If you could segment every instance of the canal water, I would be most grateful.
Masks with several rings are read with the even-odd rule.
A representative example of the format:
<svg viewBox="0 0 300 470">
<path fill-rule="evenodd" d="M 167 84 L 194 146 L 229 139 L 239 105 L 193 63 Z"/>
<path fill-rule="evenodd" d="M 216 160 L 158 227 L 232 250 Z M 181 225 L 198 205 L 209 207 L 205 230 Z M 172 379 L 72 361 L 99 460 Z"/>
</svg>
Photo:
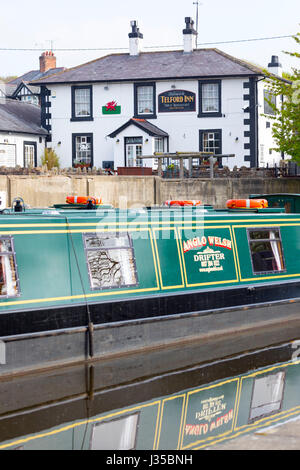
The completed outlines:
<svg viewBox="0 0 300 470">
<path fill-rule="evenodd" d="M 43 373 L 27 374 L 0 379 L 0 450 L 144 450 L 152 451 L 175 450 L 190 451 L 204 449 L 214 449 L 217 445 L 300 416 L 300 340 L 287 343 L 254 351 L 208 363 L 201 363 L 201 347 L 196 343 L 103 360 L 83 365 L 54 369 Z"/>
</svg>

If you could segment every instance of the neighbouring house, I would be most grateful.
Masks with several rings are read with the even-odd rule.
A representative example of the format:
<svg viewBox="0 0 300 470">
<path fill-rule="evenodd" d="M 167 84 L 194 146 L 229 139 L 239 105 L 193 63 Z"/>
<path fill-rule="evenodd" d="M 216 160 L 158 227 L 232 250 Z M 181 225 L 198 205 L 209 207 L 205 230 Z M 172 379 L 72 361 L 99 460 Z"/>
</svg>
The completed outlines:
<svg viewBox="0 0 300 470">
<path fill-rule="evenodd" d="M 0 85 L 0 98 L 11 98 L 16 89 L 17 86 L 15 85 L 11 85 L 4 82 L 1 82 Z"/>
<path fill-rule="evenodd" d="M 39 106 L 22 102 L 14 99 L 0 98 L 0 166 L 13 167 L 18 165 L 22 167 L 35 167 L 40 164 L 40 159 L 44 152 L 46 139 L 47 135 L 47 131 L 41 127 L 41 111 Z"/>
<path fill-rule="evenodd" d="M 99 167 L 154 166 L 155 160 L 142 160 L 140 156 L 151 155 L 155 152 L 171 152 L 182 151 L 189 152 L 208 151 L 220 155 L 234 154 L 235 158 L 223 158 L 222 164 L 231 168 L 245 166 L 254 167 L 278 164 L 283 155 L 273 152 L 272 122 L 261 114 L 272 115 L 272 110 L 265 105 L 264 96 L 266 85 L 263 69 L 213 48 L 196 49 L 196 33 L 192 19 L 187 16 L 183 33 L 183 49 L 174 51 L 143 52 L 142 45 L 143 38 L 136 21 L 132 21 L 129 36 L 129 53 L 111 54 L 78 66 L 31 82 L 30 86 L 39 86 L 41 90 L 42 125 L 49 131 L 48 144 L 58 153 L 62 166 L 82 164 Z M 280 74 L 280 65 L 275 55 L 269 67 L 276 74 Z"/>
<path fill-rule="evenodd" d="M 9 98 L 16 99 L 37 105 L 41 105 L 40 86 L 32 86 L 29 84 L 32 80 L 36 80 L 66 70 L 62 67 L 56 67 L 56 57 L 52 51 L 43 52 L 39 58 L 39 69 L 27 72 L 21 76 L 14 79 L 8 82 L 7 87 L 11 87 L 12 92 L 10 93 Z"/>
</svg>

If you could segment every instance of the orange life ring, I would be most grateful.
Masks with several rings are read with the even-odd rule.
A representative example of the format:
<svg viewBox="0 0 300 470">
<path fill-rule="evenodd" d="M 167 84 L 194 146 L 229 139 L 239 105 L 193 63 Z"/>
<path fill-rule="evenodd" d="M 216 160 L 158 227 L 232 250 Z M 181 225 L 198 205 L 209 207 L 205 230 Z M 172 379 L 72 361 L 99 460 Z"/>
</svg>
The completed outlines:
<svg viewBox="0 0 300 470">
<path fill-rule="evenodd" d="M 202 205 L 202 202 L 199 200 L 169 200 L 165 202 L 165 205 L 169 206 L 197 206 Z"/>
<path fill-rule="evenodd" d="M 226 204 L 227 208 L 255 208 L 267 208 L 268 206 L 268 201 L 264 199 L 234 199 L 232 200 L 228 200 Z"/>
<path fill-rule="evenodd" d="M 91 201 L 95 204 L 102 204 L 102 199 L 97 198 L 93 197 L 89 197 L 73 196 L 67 196 L 66 199 L 66 203 L 71 204 L 88 204 L 89 201 Z"/>
</svg>

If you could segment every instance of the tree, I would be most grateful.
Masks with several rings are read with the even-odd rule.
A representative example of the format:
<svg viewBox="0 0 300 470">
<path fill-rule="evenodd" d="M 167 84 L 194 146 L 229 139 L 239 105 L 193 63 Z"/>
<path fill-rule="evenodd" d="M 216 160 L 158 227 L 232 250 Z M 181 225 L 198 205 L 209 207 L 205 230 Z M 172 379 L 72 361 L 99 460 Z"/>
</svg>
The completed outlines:
<svg viewBox="0 0 300 470">
<path fill-rule="evenodd" d="M 266 76 L 269 86 L 270 98 L 266 100 L 274 112 L 274 116 L 271 117 L 274 121 L 272 129 L 273 135 L 276 145 L 274 149 L 279 152 L 283 152 L 292 158 L 292 160 L 300 163 L 300 69 L 293 68 L 291 73 L 284 76 L 287 77 L 283 80 L 265 71 Z M 296 52 L 288 52 L 284 51 L 284 53 L 294 57 L 300 58 L 300 53 Z M 300 32 L 293 37 L 299 46 L 300 44 Z M 272 96 L 276 96 L 277 100 L 272 100 Z"/>
</svg>

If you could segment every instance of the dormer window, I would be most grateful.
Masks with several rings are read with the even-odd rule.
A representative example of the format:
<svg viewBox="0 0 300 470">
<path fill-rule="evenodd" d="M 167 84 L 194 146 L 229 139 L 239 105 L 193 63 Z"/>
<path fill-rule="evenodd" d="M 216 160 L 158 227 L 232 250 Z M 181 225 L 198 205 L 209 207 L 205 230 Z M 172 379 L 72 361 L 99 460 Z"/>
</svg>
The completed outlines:
<svg viewBox="0 0 300 470">
<path fill-rule="evenodd" d="M 71 88 L 72 96 L 72 116 L 71 120 L 74 121 L 93 120 L 92 92 L 92 86 L 91 85 L 87 86 L 74 86 Z"/>
</svg>

